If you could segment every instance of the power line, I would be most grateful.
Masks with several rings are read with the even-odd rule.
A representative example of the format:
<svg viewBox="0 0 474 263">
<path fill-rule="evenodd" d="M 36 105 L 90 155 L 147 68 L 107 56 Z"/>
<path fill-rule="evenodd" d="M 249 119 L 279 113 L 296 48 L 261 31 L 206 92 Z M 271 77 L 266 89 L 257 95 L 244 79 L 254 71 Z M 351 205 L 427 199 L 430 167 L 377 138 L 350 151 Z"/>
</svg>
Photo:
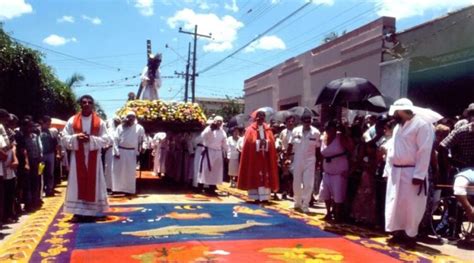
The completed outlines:
<svg viewBox="0 0 474 263">
<path fill-rule="evenodd" d="M 37 45 L 23 40 L 18 39 L 12 36 L 10 36 L 10 37 L 18 42 L 19 42 L 35 47 L 60 55 L 83 62 L 99 66 L 110 69 L 112 69 L 115 71 L 121 71 L 121 68 L 119 68 L 112 66 L 96 62 L 85 59 L 54 50 Z"/>
<path fill-rule="evenodd" d="M 305 8 L 313 2 L 309 1 L 288 15 L 266 30 L 262 33 L 258 35 L 250 41 L 235 51 L 228 55 L 222 59 L 209 66 L 203 70 L 198 73 L 200 74 L 204 73 L 206 72 L 222 63 L 231 57 L 238 53 L 263 36 L 272 30 L 277 27 L 296 14 Z"/>
<path fill-rule="evenodd" d="M 121 57 L 134 56 L 143 55 L 142 51 L 141 53 L 133 53 L 121 54 L 113 55 L 101 56 L 85 58 L 83 58 L 89 60 L 113 58 Z M 60 60 L 51 60 L 48 62 L 63 62 L 72 61 L 76 59 L 62 59 Z"/>
<path fill-rule="evenodd" d="M 378 7 L 377 5 L 372 8 L 361 13 L 360 13 L 353 17 L 324 32 L 322 32 L 303 41 L 299 43 L 295 46 L 289 49 L 278 52 L 271 55 L 271 61 L 278 59 L 284 54 L 297 50 L 304 46 L 311 41 L 315 40 L 319 37 L 323 36 L 328 33 L 333 31 L 338 28 L 340 28 L 348 23 L 356 20 L 360 20 L 360 17 L 374 10 L 374 9 Z M 206 77 L 215 77 L 219 76 L 244 69 L 248 69 L 250 66 L 243 66 L 241 67 L 233 67 L 222 72 L 211 75 L 206 75 Z M 254 66 L 259 64 L 261 62 L 268 61 L 268 57 L 264 57 L 264 58 L 254 62 Z M 354 8 L 353 6 L 341 12 L 334 16 L 339 16 Z M 293 42 L 298 38 L 293 38 L 289 43 Z M 272 52 L 271 51 L 267 51 L 263 53 L 263 54 Z M 312 31 L 314 29 L 311 29 L 306 32 Z M 306 35 L 305 33 L 301 35 Z M 354 5 L 357 6 L 358 4 Z"/>
</svg>

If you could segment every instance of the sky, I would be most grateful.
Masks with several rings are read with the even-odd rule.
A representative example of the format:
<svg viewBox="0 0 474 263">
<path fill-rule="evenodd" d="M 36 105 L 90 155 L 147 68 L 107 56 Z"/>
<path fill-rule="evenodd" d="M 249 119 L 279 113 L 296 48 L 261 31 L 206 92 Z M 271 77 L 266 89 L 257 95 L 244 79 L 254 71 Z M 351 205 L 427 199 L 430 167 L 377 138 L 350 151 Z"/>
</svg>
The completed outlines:
<svg viewBox="0 0 474 263">
<path fill-rule="evenodd" d="M 184 99 L 184 80 L 173 73 L 184 71 L 188 52 L 188 43 L 192 41 L 192 35 L 179 33 L 180 26 L 185 31 L 194 31 L 194 26 L 198 24 L 198 33 L 205 35 L 212 34 L 210 38 L 199 38 L 197 48 L 197 64 L 196 97 L 242 97 L 245 80 L 292 57 L 318 46 L 329 32 L 351 31 L 384 15 L 396 17 L 398 32 L 466 6 L 474 4 L 474 0 L 313 0 L 307 5 L 305 0 L 104 0 L 0 0 L 0 20 L 5 31 L 25 45 L 43 52 L 45 62 L 53 68 L 59 79 L 65 80 L 75 73 L 83 75 L 85 80 L 73 88 L 76 95 L 90 94 L 98 100 L 109 117 L 113 116 L 116 110 L 124 105 L 128 92 L 138 90 L 139 76 L 146 64 L 146 39 L 152 40 L 153 53 L 162 53 L 163 59 L 161 68 L 162 84 L 159 93 L 161 99 L 178 101 Z M 297 9 L 301 10 L 291 16 Z"/>
</svg>

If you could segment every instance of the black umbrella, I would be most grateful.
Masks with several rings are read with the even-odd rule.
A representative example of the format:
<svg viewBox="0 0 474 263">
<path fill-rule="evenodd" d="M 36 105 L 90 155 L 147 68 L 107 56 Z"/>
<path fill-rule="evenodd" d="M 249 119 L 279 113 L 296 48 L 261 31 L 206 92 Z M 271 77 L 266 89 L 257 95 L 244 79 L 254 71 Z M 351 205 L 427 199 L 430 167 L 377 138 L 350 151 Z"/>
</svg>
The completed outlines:
<svg viewBox="0 0 474 263">
<path fill-rule="evenodd" d="M 349 108 L 347 109 L 358 110 L 362 110 L 379 113 L 388 111 L 390 107 L 393 103 L 394 99 L 386 96 L 380 95 L 378 95 L 363 101 L 349 102 L 348 101 L 345 107 Z"/>
<path fill-rule="evenodd" d="M 246 125 L 250 118 L 250 116 L 246 114 L 238 114 L 230 119 L 227 125 L 229 128 L 234 127 L 238 127 L 245 128 Z"/>
<path fill-rule="evenodd" d="M 327 104 L 335 106 L 345 106 L 349 102 L 356 102 L 365 101 L 370 98 L 381 94 L 377 88 L 369 81 L 363 78 L 350 77 L 346 77 L 340 79 L 334 80 L 328 83 L 324 88 L 318 97 L 315 105 L 323 104 Z"/>
<path fill-rule="evenodd" d="M 276 122 L 284 123 L 289 116 L 293 115 L 293 113 L 287 110 L 282 110 L 277 112 L 272 116 L 272 120 L 274 120 Z"/>
<path fill-rule="evenodd" d="M 312 116 L 317 116 L 317 113 L 313 110 L 307 107 L 297 106 L 292 108 L 288 111 L 290 112 L 294 115 L 300 118 L 306 113 L 306 114 L 310 114 Z"/>
</svg>

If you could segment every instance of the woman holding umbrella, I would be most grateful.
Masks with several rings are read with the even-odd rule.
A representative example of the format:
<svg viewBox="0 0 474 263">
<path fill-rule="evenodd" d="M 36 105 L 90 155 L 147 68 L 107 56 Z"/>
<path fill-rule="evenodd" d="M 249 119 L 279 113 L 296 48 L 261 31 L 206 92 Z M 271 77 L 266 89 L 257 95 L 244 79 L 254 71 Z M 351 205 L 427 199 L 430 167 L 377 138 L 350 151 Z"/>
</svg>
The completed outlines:
<svg viewBox="0 0 474 263">
<path fill-rule="evenodd" d="M 257 110 L 254 121 L 247 129 L 244 138 L 238 180 L 238 189 L 247 190 L 249 198 L 253 200 L 257 203 L 269 201 L 272 191 L 277 191 L 279 187 L 277 160 L 275 142 L 271 128 L 265 122 L 266 115 L 264 110 Z"/>
</svg>

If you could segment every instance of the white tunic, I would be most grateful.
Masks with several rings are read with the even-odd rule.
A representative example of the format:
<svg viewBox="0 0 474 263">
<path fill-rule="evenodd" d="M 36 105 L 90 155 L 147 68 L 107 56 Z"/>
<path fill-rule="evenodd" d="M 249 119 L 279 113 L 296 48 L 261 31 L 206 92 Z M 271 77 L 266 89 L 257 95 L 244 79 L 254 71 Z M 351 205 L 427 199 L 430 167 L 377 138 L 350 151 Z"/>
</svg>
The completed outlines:
<svg viewBox="0 0 474 263">
<path fill-rule="evenodd" d="M 107 146 L 108 148 L 105 153 L 105 165 L 104 172 L 106 183 L 107 189 L 112 189 L 112 183 L 113 163 L 114 159 L 113 154 L 113 142 L 112 144 Z M 109 127 L 107 131 L 110 137 L 113 138 L 115 137 L 115 130 L 117 128 L 113 126 L 113 123 L 109 123 Z"/>
<path fill-rule="evenodd" d="M 199 182 L 199 172 L 201 156 L 202 152 L 204 148 L 202 142 L 203 144 L 203 140 L 201 134 L 199 134 L 193 139 L 194 151 L 195 156 L 194 156 L 193 185 L 195 187 L 197 187 Z"/>
<path fill-rule="evenodd" d="M 411 120 L 406 122 L 403 126 L 397 125 L 394 130 L 392 139 L 387 142 L 387 152 L 386 163 L 384 171 L 384 177 L 387 177 L 387 186 L 385 210 L 386 230 L 390 231 L 404 230 L 408 236 L 415 237 L 418 232 L 418 227 L 425 211 L 427 197 L 423 189 L 420 193 L 420 186 L 412 184 L 412 179 L 415 178 L 423 180 L 427 177 L 434 137 L 434 132 L 431 125 L 415 115 Z M 401 166 L 415 166 L 399 168 L 393 166 Z"/>
<path fill-rule="evenodd" d="M 198 181 L 200 183 L 211 185 L 221 184 L 223 180 L 223 173 L 224 163 L 223 156 L 228 150 L 227 137 L 225 131 L 222 129 L 212 130 L 207 126 L 201 134 L 203 140 L 203 144 L 206 148 L 208 154 L 205 154 L 206 150 L 203 151 L 200 158 L 200 163 L 198 168 L 203 170 L 199 170 Z M 209 164 L 211 169 L 210 170 L 208 164 Z"/>
<path fill-rule="evenodd" d="M 129 127 L 124 127 L 123 125 L 119 125 L 116 131 L 114 147 L 114 155 L 120 155 L 119 159 L 115 158 L 113 168 L 112 190 L 115 192 L 122 192 L 134 194 L 136 191 L 136 170 L 137 156 L 139 153 L 139 146 L 142 142 L 145 135 L 144 128 L 139 124 L 134 124 Z"/>
<path fill-rule="evenodd" d="M 227 153 L 227 157 L 229 160 L 229 162 L 228 175 L 233 176 L 238 176 L 239 170 L 239 156 L 243 146 L 243 139 L 244 138 L 240 137 L 236 140 L 234 140 L 233 136 L 229 136 L 227 139 L 228 149 Z"/>
<path fill-rule="evenodd" d="M 154 159 L 154 169 L 153 169 L 155 174 L 164 173 L 165 171 L 165 164 L 162 160 L 162 153 L 164 153 L 164 142 L 166 138 L 166 133 L 162 132 L 157 132 L 154 136 L 152 140 L 152 144 Z"/>
<path fill-rule="evenodd" d="M 101 119 L 100 128 L 98 136 L 90 136 L 90 142 L 84 144 L 85 160 L 88 160 L 89 151 L 98 150 L 96 166 L 96 177 L 95 202 L 89 202 L 78 199 L 78 188 L 76 168 L 76 152 L 79 148 L 76 134 L 74 134 L 73 123 L 74 117 L 71 117 L 68 121 L 63 131 L 62 142 L 65 148 L 71 151 L 70 169 L 69 171 L 68 184 L 64 208 L 64 212 L 79 215 L 95 216 L 103 213 L 108 207 L 106 186 L 101 157 L 100 150 L 101 149 L 112 143 L 112 139 L 107 132 L 105 123 Z M 85 117 L 81 115 L 83 131 L 91 135 L 91 116 Z"/>
</svg>

